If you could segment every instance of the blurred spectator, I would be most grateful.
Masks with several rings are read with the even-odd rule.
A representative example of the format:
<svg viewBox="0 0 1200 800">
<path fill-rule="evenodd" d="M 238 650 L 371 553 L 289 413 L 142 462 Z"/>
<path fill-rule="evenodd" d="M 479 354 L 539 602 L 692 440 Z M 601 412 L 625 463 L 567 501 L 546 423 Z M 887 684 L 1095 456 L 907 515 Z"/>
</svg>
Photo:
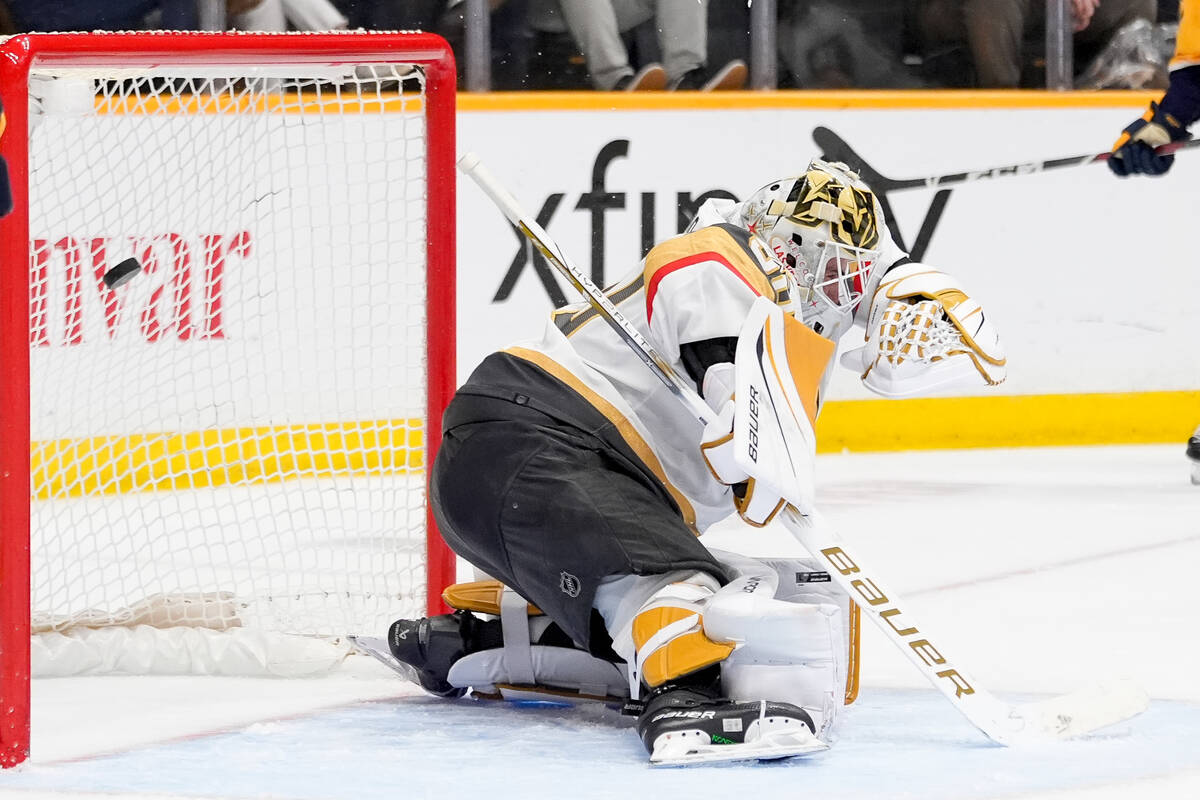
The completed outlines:
<svg viewBox="0 0 1200 800">
<path fill-rule="evenodd" d="M 712 73 L 707 66 L 707 0 L 531 0 L 530 23 L 535 30 L 552 33 L 568 31 L 583 51 L 593 87 L 602 90 L 718 90 L 743 88 L 748 74 L 746 63 L 735 59 Z M 635 73 L 623 35 L 652 20 L 663 64 L 646 63 Z"/>
<path fill-rule="evenodd" d="M 90 0 L 86 2 L 31 0 L 4 0 L 0 5 L 0 32 L 123 30 L 136 30 L 150 28 L 170 30 L 195 30 L 201 25 L 198 0 Z M 225 0 L 226 16 L 230 27 L 246 30 L 287 30 L 289 26 L 301 30 L 321 30 L 346 27 L 346 20 L 328 0 Z"/>
<path fill-rule="evenodd" d="M 227 27 L 245 31 L 329 30 L 346 29 L 349 20 L 328 0 L 227 0 Z"/>
<path fill-rule="evenodd" d="M 881 3 L 876 0 L 780 0 L 778 7 L 778 26 L 777 41 L 780 61 L 787 74 L 782 77 L 781 84 L 802 88 L 918 88 L 924 85 L 903 62 L 905 9 L 901 3 Z"/>
<path fill-rule="evenodd" d="M 1157 0 L 1157 21 L 1160 23 L 1178 23 L 1180 17 L 1179 0 Z"/>
<path fill-rule="evenodd" d="M 335 0 L 335 4 L 348 19 L 350 28 L 363 28 L 369 30 L 426 30 L 431 31 L 450 5 L 449 0 Z"/>
<path fill-rule="evenodd" d="M 178 30 L 195 30 L 199 24 L 199 15 L 196 0 L 89 0 L 85 2 L 47 2 L 43 0 L 6 0 L 15 27 L 21 32 L 50 31 L 128 30 L 144 28 L 146 18 L 157 11 L 161 13 L 160 28 Z"/>
<path fill-rule="evenodd" d="M 975 73 L 975 85 L 985 88 L 1011 88 L 1023 85 L 1022 76 L 1029 63 L 1025 53 L 1025 44 L 1032 34 L 1038 37 L 1030 43 L 1041 53 L 1044 47 L 1043 37 L 1037 36 L 1045 29 L 1045 0 L 917 0 L 916 22 L 926 53 L 935 52 L 948 46 L 967 45 Z M 1089 62 L 1119 29 L 1139 19 L 1154 21 L 1158 13 L 1157 0 L 1068 0 L 1074 21 L 1075 61 L 1077 65 Z M 946 71 L 948 85 L 962 85 L 961 77 Z"/>
<path fill-rule="evenodd" d="M 4 36 L 16 34 L 19 30 L 13 20 L 6 3 L 4 0 L 0 0 L 0 36 Z"/>
<path fill-rule="evenodd" d="M 529 24 L 528 0 L 488 0 L 491 56 L 491 83 L 494 90 L 509 90 L 529 88 L 529 70 L 532 33 Z M 429 29 L 445 37 L 460 55 L 465 42 L 466 10 L 464 0 L 449 0 L 445 8 Z M 460 57 L 458 65 L 461 79 L 466 60 Z"/>
<path fill-rule="evenodd" d="M 461 83 L 465 64 L 462 56 L 465 39 L 465 3 L 461 0 L 335 0 L 337 7 L 348 19 L 349 27 L 373 30 L 422 30 L 436 33 L 446 38 L 457 55 Z M 492 88 L 498 90 L 527 89 L 532 33 L 528 23 L 527 0 L 488 0 L 490 15 Z"/>
</svg>

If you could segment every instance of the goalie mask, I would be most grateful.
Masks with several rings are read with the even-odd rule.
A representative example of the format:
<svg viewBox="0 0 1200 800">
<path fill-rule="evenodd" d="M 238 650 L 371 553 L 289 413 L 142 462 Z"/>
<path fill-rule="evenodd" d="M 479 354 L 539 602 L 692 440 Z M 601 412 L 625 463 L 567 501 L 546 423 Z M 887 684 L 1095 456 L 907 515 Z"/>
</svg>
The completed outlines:
<svg viewBox="0 0 1200 800">
<path fill-rule="evenodd" d="M 805 324 L 822 323 L 816 332 L 830 335 L 852 317 L 868 286 L 870 276 L 880 258 L 878 217 L 873 193 L 845 165 L 813 160 L 803 175 L 776 181 L 760 189 L 742 205 L 742 224 L 761 240 L 790 273 L 796 285 Z"/>
</svg>

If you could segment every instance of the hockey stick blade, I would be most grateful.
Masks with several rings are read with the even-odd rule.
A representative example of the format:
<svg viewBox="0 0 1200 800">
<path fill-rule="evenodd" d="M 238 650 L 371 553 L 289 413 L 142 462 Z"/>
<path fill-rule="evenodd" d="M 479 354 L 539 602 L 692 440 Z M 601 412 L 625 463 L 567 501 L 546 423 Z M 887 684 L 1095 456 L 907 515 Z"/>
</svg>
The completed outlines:
<svg viewBox="0 0 1200 800">
<path fill-rule="evenodd" d="M 934 189 L 965 183 L 1014 175 L 1031 174 L 1053 169 L 1078 166 L 1109 160 L 1111 153 L 1107 152 L 1065 157 L 1033 162 L 912 179 L 894 179 L 882 175 L 870 165 L 837 134 L 828 128 L 819 126 L 813 130 L 813 138 L 826 160 L 843 162 L 856 171 L 871 188 L 879 192 L 885 192 L 917 188 Z M 1165 144 L 1154 151 L 1160 155 L 1168 155 L 1184 149 L 1200 146 L 1200 140 L 1188 140 Z"/>
<path fill-rule="evenodd" d="M 1009 723 L 1015 730 L 1010 743 L 1020 743 L 1073 738 L 1091 733 L 1129 719 L 1145 711 L 1149 705 L 1149 697 L 1139 685 L 1132 681 L 1122 679 L 1092 685 L 1065 695 L 1012 707 L 1008 717 Z"/>
</svg>

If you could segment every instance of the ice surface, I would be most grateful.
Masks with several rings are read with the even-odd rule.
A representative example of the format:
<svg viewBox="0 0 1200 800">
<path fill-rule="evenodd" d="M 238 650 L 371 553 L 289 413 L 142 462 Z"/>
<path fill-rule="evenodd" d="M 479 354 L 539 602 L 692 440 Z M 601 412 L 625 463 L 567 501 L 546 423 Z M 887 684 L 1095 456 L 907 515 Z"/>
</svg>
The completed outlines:
<svg viewBox="0 0 1200 800">
<path fill-rule="evenodd" d="M 126 678 L 47 679 L 34 681 L 33 762 L 0 776 L 0 797 L 363 798 L 545 797 L 728 796 L 859 798 L 1102 800 L 1200 798 L 1200 638 L 1189 601 L 1200 559 L 1200 488 L 1190 485 L 1182 441 L 1176 446 L 966 451 L 822 456 L 819 461 L 820 506 L 905 598 L 913 616 L 949 644 L 982 685 L 1015 702 L 1065 692 L 1097 678 L 1125 674 L 1141 682 L 1155 701 L 1142 716 L 1077 741 L 1011 749 L 992 745 L 943 700 L 864 619 L 862 696 L 842 717 L 831 752 L 775 765 L 651 769 L 629 721 L 601 708 L 552 708 L 430 699 L 365 657 L 352 658 L 341 673 L 320 679 Z M 730 525 L 705 537 L 711 545 L 765 555 L 796 552 L 786 533 Z"/>
</svg>

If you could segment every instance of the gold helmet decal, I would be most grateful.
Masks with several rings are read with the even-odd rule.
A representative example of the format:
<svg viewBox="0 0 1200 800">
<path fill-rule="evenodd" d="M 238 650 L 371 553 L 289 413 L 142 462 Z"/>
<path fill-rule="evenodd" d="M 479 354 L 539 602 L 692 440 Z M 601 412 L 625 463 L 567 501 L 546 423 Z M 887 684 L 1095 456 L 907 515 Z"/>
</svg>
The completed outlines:
<svg viewBox="0 0 1200 800">
<path fill-rule="evenodd" d="M 838 243 L 863 248 L 873 248 L 878 241 L 879 231 L 875 211 L 875 200 L 872 192 L 844 184 L 833 175 L 820 169 L 811 169 L 795 183 L 786 201 L 773 201 L 767 210 L 768 214 L 790 217 L 803 226 L 816 226 L 829 221 L 832 236 Z"/>
</svg>

